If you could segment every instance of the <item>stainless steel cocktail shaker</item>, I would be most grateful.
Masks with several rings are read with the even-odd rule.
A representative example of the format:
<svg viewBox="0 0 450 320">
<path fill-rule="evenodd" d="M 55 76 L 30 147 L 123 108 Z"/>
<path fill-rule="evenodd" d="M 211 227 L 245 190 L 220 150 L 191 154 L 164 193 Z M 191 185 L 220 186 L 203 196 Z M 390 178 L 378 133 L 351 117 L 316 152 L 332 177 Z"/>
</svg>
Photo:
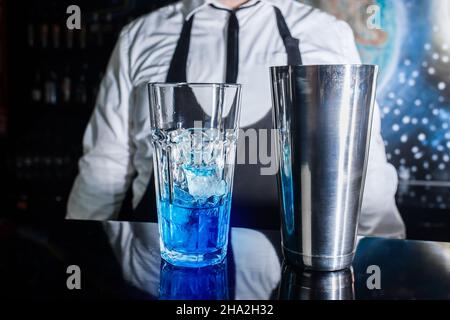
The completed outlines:
<svg viewBox="0 0 450 320">
<path fill-rule="evenodd" d="M 277 151 L 279 165 L 278 184 L 281 209 L 283 252 L 286 259 L 291 263 L 314 270 L 325 271 L 341 270 L 350 266 L 354 255 L 358 218 L 360 212 L 367 165 L 371 127 L 375 98 L 376 82 L 378 67 L 370 65 L 319 65 L 315 66 L 288 66 L 271 68 L 274 126 L 279 131 Z"/>
</svg>

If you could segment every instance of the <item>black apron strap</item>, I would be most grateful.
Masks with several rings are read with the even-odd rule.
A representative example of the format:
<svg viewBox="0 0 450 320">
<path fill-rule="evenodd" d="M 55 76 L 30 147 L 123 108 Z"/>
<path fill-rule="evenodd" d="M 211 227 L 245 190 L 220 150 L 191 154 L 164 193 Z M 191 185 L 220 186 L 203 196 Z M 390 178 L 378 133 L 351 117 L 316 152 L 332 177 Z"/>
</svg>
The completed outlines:
<svg viewBox="0 0 450 320">
<path fill-rule="evenodd" d="M 279 216 L 279 203 L 276 176 L 271 176 L 261 175 L 261 164 L 236 164 L 233 194 L 231 225 L 235 227 L 250 227 L 260 229 L 277 229 L 280 223 Z M 292 36 L 283 15 L 279 8 L 274 7 L 275 16 L 279 33 L 284 44 L 287 56 L 287 63 L 290 65 L 302 65 L 302 59 L 299 45 L 300 41 Z M 251 128 L 257 130 L 268 130 L 268 136 L 270 142 L 273 139 L 271 130 L 272 126 L 272 113 L 268 112 L 264 118 L 252 125 Z M 266 149 L 273 153 L 269 142 Z M 248 150 L 241 150 L 237 152 L 245 152 L 247 160 Z M 237 144 L 242 147 L 244 143 Z M 260 147 L 258 142 L 257 148 Z"/>
<path fill-rule="evenodd" d="M 293 38 L 288 27 L 284 17 L 280 9 L 276 7 L 274 7 L 277 23 L 278 29 L 286 50 L 288 58 L 288 65 L 302 65 L 302 59 L 299 45 L 299 39 Z"/>
<path fill-rule="evenodd" d="M 171 61 L 168 73 L 166 77 L 166 82 L 170 83 L 179 82 L 187 82 L 186 68 L 189 51 L 191 34 L 192 27 L 194 16 L 193 14 L 190 19 L 184 22 L 180 36 L 175 50 Z"/>
<path fill-rule="evenodd" d="M 192 17 L 184 22 L 170 65 L 166 78 L 166 83 L 187 82 L 186 68 L 190 45 L 191 33 L 194 18 L 193 14 Z M 128 218 L 126 212 L 122 215 L 125 220 L 139 221 L 148 222 L 148 221 L 157 222 L 156 196 L 154 175 L 153 173 L 144 193 L 137 207 L 133 211 L 132 217 Z M 184 101 L 184 103 L 198 103 L 196 100 L 193 94 L 185 99 L 190 101 Z M 125 207 L 128 209 L 129 205 Z"/>
</svg>

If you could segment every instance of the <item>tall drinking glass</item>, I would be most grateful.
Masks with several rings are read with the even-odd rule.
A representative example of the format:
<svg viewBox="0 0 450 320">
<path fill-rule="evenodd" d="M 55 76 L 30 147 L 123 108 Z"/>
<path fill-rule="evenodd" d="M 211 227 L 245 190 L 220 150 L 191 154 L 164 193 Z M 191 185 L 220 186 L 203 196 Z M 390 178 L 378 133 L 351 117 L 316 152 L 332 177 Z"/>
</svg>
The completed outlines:
<svg viewBox="0 0 450 320">
<path fill-rule="evenodd" d="M 174 265 L 198 267 L 216 264 L 222 261 L 226 255 L 227 249 L 236 149 L 240 111 L 240 101 L 241 89 L 240 85 L 223 84 L 149 83 L 150 110 L 156 195 L 159 225 L 161 254 L 163 259 Z"/>
</svg>

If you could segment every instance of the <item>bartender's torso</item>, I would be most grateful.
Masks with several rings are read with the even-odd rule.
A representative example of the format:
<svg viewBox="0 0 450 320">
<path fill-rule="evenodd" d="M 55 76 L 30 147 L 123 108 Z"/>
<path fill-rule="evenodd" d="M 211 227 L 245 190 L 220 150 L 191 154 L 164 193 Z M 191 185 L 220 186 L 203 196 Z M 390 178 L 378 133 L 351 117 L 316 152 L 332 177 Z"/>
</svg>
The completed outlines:
<svg viewBox="0 0 450 320">
<path fill-rule="evenodd" d="M 192 24 L 188 37 L 189 42 L 185 64 L 178 64 L 176 68 L 185 68 L 185 81 L 205 83 L 212 82 L 225 82 L 227 69 L 227 35 L 230 13 L 217 1 L 183 1 L 156 11 L 133 22 L 124 29 L 121 35 L 126 44 L 132 90 L 130 101 L 130 116 L 134 149 L 133 162 L 137 175 L 133 182 L 133 207 L 143 211 L 149 210 L 143 202 L 148 202 L 149 181 L 152 174 L 152 166 L 148 104 L 146 86 L 148 82 L 168 81 L 168 74 L 174 59 L 184 59 L 175 55 L 183 34 L 183 27 L 191 18 Z M 288 50 L 280 32 L 280 22 L 275 12 L 278 8 L 289 33 L 298 41 L 298 51 L 304 64 L 360 63 L 358 55 L 349 56 L 345 51 L 348 40 L 352 35 L 348 25 L 320 11 L 291 0 L 250 0 L 235 12 L 239 25 L 239 49 L 237 82 L 243 85 L 241 116 L 241 129 L 272 129 L 269 66 L 288 64 Z M 245 225 L 247 220 L 255 222 L 255 214 L 257 219 L 269 221 L 266 211 L 272 212 L 278 208 L 276 175 L 261 175 L 261 167 L 270 166 L 258 155 L 256 162 L 236 165 L 233 201 L 234 225 Z M 274 151 L 268 145 L 266 154 L 268 158 L 274 158 Z M 248 143 L 239 143 L 240 147 L 249 147 Z M 350 48 L 349 52 L 355 52 L 354 48 Z M 239 155 L 246 150 L 238 150 Z M 278 220 L 276 212 L 273 219 Z"/>
</svg>

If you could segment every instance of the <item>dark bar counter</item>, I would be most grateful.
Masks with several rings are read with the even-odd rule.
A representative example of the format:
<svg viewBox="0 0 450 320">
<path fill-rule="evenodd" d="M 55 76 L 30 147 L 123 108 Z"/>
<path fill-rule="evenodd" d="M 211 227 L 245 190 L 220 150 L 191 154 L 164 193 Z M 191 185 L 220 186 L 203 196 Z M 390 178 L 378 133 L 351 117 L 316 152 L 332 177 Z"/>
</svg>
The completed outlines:
<svg viewBox="0 0 450 320">
<path fill-rule="evenodd" d="M 0 223 L 0 298 L 5 299 L 17 298 L 46 299 L 192 299 L 225 300 L 284 299 L 370 300 L 375 299 L 450 299 L 450 244 L 446 243 L 370 238 L 360 238 L 352 269 L 333 273 L 317 273 L 300 270 L 282 263 L 279 232 L 232 228 L 228 255 L 226 261 L 217 266 L 198 269 L 178 268 L 160 261 L 157 225 L 152 223 L 73 221 L 50 222 L 46 221 L 22 222 L 4 219 Z M 69 290 L 68 285 L 72 273 L 70 266 L 79 267 L 81 288 Z M 380 276 L 377 281 L 373 276 L 378 267 Z"/>
</svg>

